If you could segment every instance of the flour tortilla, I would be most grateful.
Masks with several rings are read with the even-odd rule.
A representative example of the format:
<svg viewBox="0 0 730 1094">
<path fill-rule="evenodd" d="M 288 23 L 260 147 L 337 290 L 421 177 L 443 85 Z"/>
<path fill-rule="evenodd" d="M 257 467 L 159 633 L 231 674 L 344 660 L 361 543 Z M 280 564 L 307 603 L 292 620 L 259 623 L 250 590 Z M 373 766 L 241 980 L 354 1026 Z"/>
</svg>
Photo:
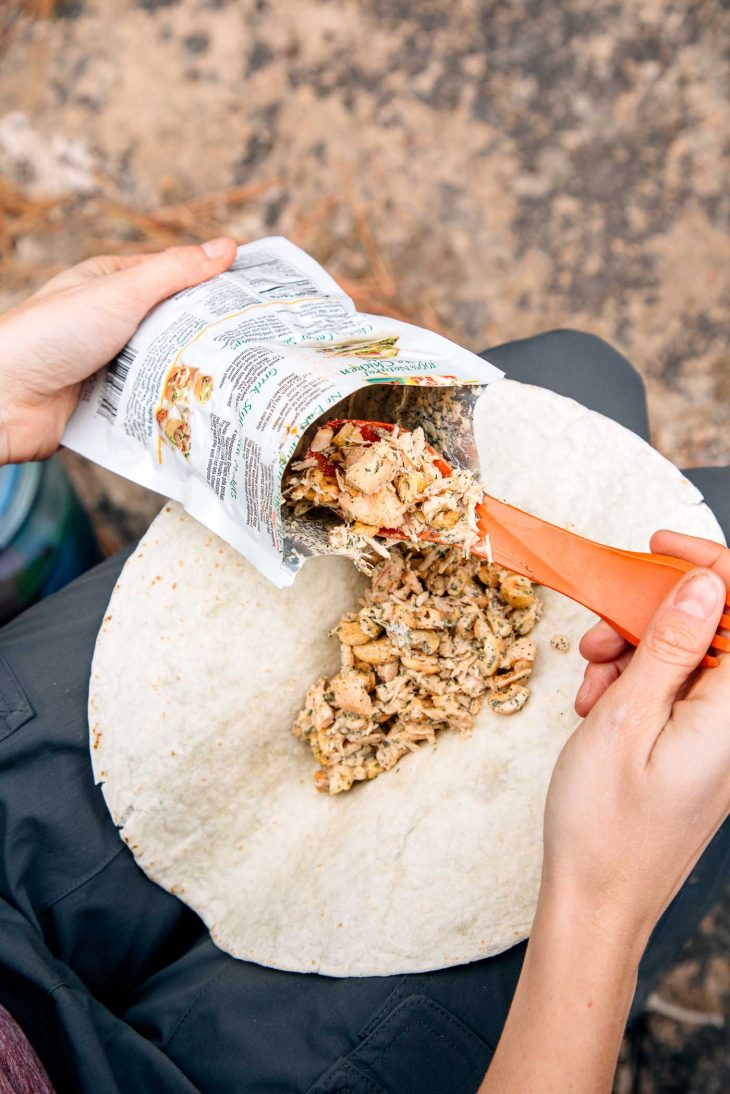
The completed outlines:
<svg viewBox="0 0 730 1094">
<path fill-rule="evenodd" d="M 217 944 L 236 957 L 283 969 L 335 975 L 382 975 L 436 969 L 493 955 L 528 935 L 539 886 L 543 805 L 554 761 L 577 722 L 572 703 L 584 669 L 576 646 L 592 616 L 561 596 L 545 590 L 545 613 L 534 634 L 539 649 L 530 700 L 523 712 L 505 719 L 483 709 L 470 741 L 447 732 L 374 782 L 332 799 L 313 790 L 313 759 L 289 728 L 310 682 L 338 667 L 338 643 L 325 633 L 356 601 L 362 580 L 347 559 L 311 558 L 290 588 L 278 591 L 243 559 L 174 504 L 165 507 L 125 566 L 99 633 L 91 678 L 90 717 L 92 766 L 115 822 L 144 872 L 199 912 Z M 484 478 L 491 493 L 598 540 L 633 549 L 647 549 L 650 533 L 663 525 L 721 541 L 719 526 L 693 486 L 666 460 L 623 427 L 551 392 L 505 380 L 490 385 L 476 408 L 475 429 Z M 559 653 L 549 646 L 555 632 L 570 637 L 571 652 Z"/>
</svg>

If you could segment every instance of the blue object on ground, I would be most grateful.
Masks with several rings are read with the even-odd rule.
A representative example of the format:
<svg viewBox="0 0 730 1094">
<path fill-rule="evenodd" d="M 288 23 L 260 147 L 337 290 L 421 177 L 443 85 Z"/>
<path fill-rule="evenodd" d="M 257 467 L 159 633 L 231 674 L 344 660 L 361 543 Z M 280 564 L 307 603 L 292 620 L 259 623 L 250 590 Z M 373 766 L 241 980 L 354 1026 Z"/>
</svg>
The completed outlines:
<svg viewBox="0 0 730 1094">
<path fill-rule="evenodd" d="M 0 623 L 6 622 L 28 606 L 62 587 L 100 560 L 102 556 L 88 518 L 79 501 L 58 458 L 44 462 L 0 467 Z"/>
</svg>

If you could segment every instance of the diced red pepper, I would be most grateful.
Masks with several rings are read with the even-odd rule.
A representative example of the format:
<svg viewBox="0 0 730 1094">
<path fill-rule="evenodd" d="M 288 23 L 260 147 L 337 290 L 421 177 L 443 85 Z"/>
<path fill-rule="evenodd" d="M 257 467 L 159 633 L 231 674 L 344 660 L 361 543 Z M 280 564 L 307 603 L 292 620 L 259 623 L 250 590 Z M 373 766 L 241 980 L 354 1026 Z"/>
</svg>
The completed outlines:
<svg viewBox="0 0 730 1094">
<path fill-rule="evenodd" d="M 358 427 L 364 440 L 369 443 L 375 443 L 381 439 L 377 432 L 370 425 L 362 423 Z"/>
<path fill-rule="evenodd" d="M 334 464 L 329 461 L 323 452 L 313 452 L 310 450 L 307 454 L 307 458 L 315 458 L 320 469 L 325 476 L 334 480 L 336 477 L 336 469 Z"/>
</svg>

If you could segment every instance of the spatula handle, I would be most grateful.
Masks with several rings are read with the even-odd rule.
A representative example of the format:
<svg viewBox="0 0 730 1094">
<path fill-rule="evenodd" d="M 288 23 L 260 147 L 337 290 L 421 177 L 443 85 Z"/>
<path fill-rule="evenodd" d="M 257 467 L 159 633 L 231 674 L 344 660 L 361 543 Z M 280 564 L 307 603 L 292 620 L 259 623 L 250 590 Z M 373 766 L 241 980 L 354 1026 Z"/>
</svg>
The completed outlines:
<svg viewBox="0 0 730 1094">
<path fill-rule="evenodd" d="M 491 549 L 495 562 L 569 597 L 602 617 L 633 644 L 637 644 L 659 605 L 679 579 L 692 565 L 684 560 L 661 555 L 628 551 L 594 542 L 565 529 L 551 524 L 487 495 L 478 509 L 479 528 L 489 534 Z"/>
</svg>

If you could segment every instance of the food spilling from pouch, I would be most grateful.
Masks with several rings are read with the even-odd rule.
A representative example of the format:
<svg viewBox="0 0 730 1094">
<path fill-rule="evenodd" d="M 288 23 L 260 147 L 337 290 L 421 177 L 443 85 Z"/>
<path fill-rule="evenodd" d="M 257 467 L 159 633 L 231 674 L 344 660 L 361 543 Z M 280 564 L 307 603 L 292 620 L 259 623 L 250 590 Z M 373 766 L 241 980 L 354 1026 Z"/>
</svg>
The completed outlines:
<svg viewBox="0 0 730 1094">
<path fill-rule="evenodd" d="M 426 741 L 434 744 L 438 731 L 452 729 L 469 738 L 475 718 L 485 703 L 496 714 L 508 715 L 521 710 L 529 698 L 529 682 L 535 658 L 535 644 L 528 636 L 540 617 L 543 607 L 529 580 L 475 557 L 465 558 L 457 547 L 398 544 L 371 571 L 369 587 L 358 610 L 344 616 L 332 633 L 340 640 L 341 669 L 334 677 L 320 677 L 307 691 L 302 709 L 293 724 L 293 733 L 309 744 L 318 763 L 314 778 L 317 789 L 335 795 L 394 768 L 400 759 Z"/>
<path fill-rule="evenodd" d="M 369 572 L 373 552 L 387 558 L 387 540 L 404 539 L 414 543 L 430 538 L 462 549 L 465 554 L 484 542 L 477 524 L 476 507 L 485 492 L 471 470 L 452 470 L 426 442 L 422 427 L 406 432 L 395 426 L 339 420 L 319 427 L 303 459 L 292 462 L 283 482 L 283 495 L 297 517 L 316 507 L 327 507 L 346 521 L 330 530 L 329 539 L 331 549 L 353 558 L 364 572 Z"/>
<path fill-rule="evenodd" d="M 488 539 L 478 530 L 476 508 L 485 491 L 470 470 L 452 470 L 426 441 L 422 427 L 409 432 L 384 424 L 339 419 L 319 427 L 303 459 L 292 462 L 283 485 L 283 495 L 297 517 L 316 507 L 326 507 L 345 519 L 328 533 L 331 549 L 350 557 L 371 580 L 359 610 L 345 616 L 332 633 L 339 638 L 341 667 L 336 676 L 319 678 L 308 690 L 292 731 L 309 744 L 319 765 L 314 777 L 317 789 L 335 795 L 394 768 L 401 759 L 425 741 L 434 744 L 438 731 L 452 729 L 469 738 L 475 719 L 485 702 L 495 714 L 510 715 L 527 703 L 536 647 L 529 635 L 543 610 L 529 580 L 491 563 Z"/>
</svg>

